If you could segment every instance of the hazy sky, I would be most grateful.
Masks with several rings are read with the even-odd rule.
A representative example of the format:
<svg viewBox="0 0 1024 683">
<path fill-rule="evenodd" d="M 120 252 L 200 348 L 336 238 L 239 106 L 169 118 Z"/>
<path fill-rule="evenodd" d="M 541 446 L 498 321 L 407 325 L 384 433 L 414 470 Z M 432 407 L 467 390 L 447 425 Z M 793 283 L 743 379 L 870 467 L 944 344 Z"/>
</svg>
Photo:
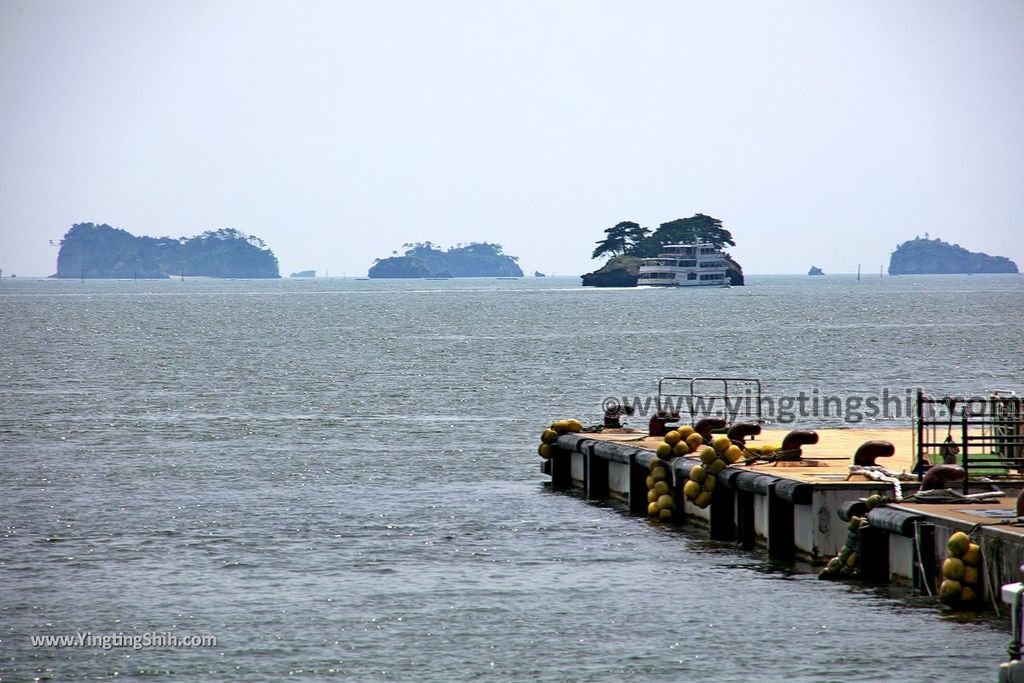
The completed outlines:
<svg viewBox="0 0 1024 683">
<path fill-rule="evenodd" d="M 732 252 L 749 273 L 805 272 L 813 262 L 830 272 L 876 271 L 897 243 L 926 232 L 972 249 L 1009 256 L 1024 265 L 1024 1 L 694 2 L 507 1 L 133 2 L 0 0 L 0 267 L 5 274 L 44 275 L 55 272 L 56 242 L 74 222 L 105 222 L 136 234 L 181 236 L 229 226 L 262 237 L 278 256 L 283 274 L 306 268 L 356 276 L 406 242 L 499 241 L 529 271 L 576 275 L 600 264 L 588 258 L 603 229 L 625 219 L 649 226 L 701 212 L 720 218 L 738 241 Z"/>
</svg>

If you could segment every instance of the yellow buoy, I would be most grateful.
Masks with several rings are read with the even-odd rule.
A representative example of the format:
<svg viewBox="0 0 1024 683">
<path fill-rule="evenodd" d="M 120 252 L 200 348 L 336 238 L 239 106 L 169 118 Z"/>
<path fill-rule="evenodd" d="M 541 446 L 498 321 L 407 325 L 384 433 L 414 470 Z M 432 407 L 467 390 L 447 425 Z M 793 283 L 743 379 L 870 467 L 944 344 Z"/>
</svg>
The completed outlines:
<svg viewBox="0 0 1024 683">
<path fill-rule="evenodd" d="M 700 508 L 705 508 L 711 503 L 712 493 L 704 491 L 698 495 L 694 502 L 695 505 Z"/>
<path fill-rule="evenodd" d="M 951 557 L 959 557 L 963 555 L 968 551 L 971 544 L 969 536 L 965 533 L 961 531 L 957 531 L 948 538 L 947 545 L 948 551 Z"/>
<path fill-rule="evenodd" d="M 981 557 L 981 550 L 979 545 L 974 543 L 970 543 L 967 550 L 964 553 L 962 559 L 965 564 L 976 566 L 980 563 Z"/>
<path fill-rule="evenodd" d="M 651 502 L 648 507 L 648 512 L 649 516 L 657 516 L 659 512 L 658 506 L 656 502 Z"/>
<path fill-rule="evenodd" d="M 653 503 L 656 502 L 659 496 L 656 492 L 652 490 L 648 490 L 647 497 L 649 503 Z"/>
<path fill-rule="evenodd" d="M 684 425 L 676 428 L 676 432 L 677 430 L 685 441 L 690 435 L 694 433 L 694 428 L 690 425 Z"/>
<path fill-rule="evenodd" d="M 680 457 L 684 456 L 690 453 L 690 449 L 686 441 L 681 441 L 673 447 L 673 455 Z"/>
<path fill-rule="evenodd" d="M 697 482 L 698 484 L 702 483 L 707 473 L 706 469 L 700 465 L 694 465 L 691 469 L 689 475 L 690 480 Z"/>
<path fill-rule="evenodd" d="M 708 467 L 708 471 L 714 475 L 718 475 L 721 471 L 725 469 L 726 463 L 720 459 L 715 459 Z"/>
<path fill-rule="evenodd" d="M 659 458 L 666 458 L 672 457 L 673 453 L 673 446 L 666 442 L 663 442 L 656 447 L 656 453 Z"/>
<path fill-rule="evenodd" d="M 576 419 L 567 420 L 568 431 L 573 432 L 580 432 L 582 429 L 582 425 L 580 421 Z"/>
<path fill-rule="evenodd" d="M 979 577 L 977 568 L 972 566 L 965 566 L 962 581 L 964 584 L 977 585 Z"/>
<path fill-rule="evenodd" d="M 705 466 L 710 464 L 717 459 L 717 453 L 713 447 L 708 446 L 704 446 L 700 448 L 699 456 L 700 460 Z"/>
<path fill-rule="evenodd" d="M 742 452 L 741 448 L 735 445 L 732 445 L 728 448 L 727 448 L 724 454 L 729 463 L 734 463 L 738 461 L 742 456 Z"/>
<path fill-rule="evenodd" d="M 661 467 L 653 469 L 650 476 L 655 482 L 664 480 L 668 477 L 665 469 Z"/>
<path fill-rule="evenodd" d="M 657 492 L 659 496 L 669 493 L 670 489 L 669 485 L 664 481 L 657 481 L 651 489 Z"/>
<path fill-rule="evenodd" d="M 690 451 L 694 451 L 699 446 L 703 443 L 703 439 L 700 434 L 692 433 L 684 439 L 689 447 Z"/>
<path fill-rule="evenodd" d="M 938 598 L 944 603 L 951 604 L 960 598 L 962 591 L 962 586 L 959 581 L 947 579 L 941 582 Z"/>
<path fill-rule="evenodd" d="M 959 559 L 955 557 L 948 558 L 943 562 L 942 569 L 943 577 L 947 579 L 959 580 L 964 577 L 964 563 Z"/>
<path fill-rule="evenodd" d="M 674 503 L 673 499 L 671 495 L 666 494 L 660 496 L 657 500 L 657 504 L 660 509 L 671 509 L 674 507 Z"/>
<path fill-rule="evenodd" d="M 708 492 L 712 492 L 715 487 L 717 479 L 714 475 L 709 474 L 705 478 L 703 482 L 703 489 Z"/>
<path fill-rule="evenodd" d="M 538 452 L 541 457 L 545 459 L 549 459 L 553 454 L 553 447 L 547 444 L 541 444 L 538 449 Z"/>
<path fill-rule="evenodd" d="M 664 443 L 666 443 L 670 446 L 674 446 L 682 440 L 682 436 L 677 431 L 673 430 L 664 435 Z"/>
<path fill-rule="evenodd" d="M 713 438 L 712 443 L 713 446 L 716 451 L 724 453 L 732 443 L 728 436 L 724 435 L 718 435 Z"/>
<path fill-rule="evenodd" d="M 568 423 L 564 420 L 557 420 L 550 424 L 550 428 L 560 434 L 564 433 L 568 431 Z"/>
<path fill-rule="evenodd" d="M 546 444 L 554 444 L 558 437 L 558 433 L 552 429 L 545 429 L 542 434 L 541 437 L 542 442 Z"/>
<path fill-rule="evenodd" d="M 702 490 L 700 483 L 689 479 L 684 486 L 683 491 L 687 498 L 691 500 L 695 500 Z"/>
</svg>

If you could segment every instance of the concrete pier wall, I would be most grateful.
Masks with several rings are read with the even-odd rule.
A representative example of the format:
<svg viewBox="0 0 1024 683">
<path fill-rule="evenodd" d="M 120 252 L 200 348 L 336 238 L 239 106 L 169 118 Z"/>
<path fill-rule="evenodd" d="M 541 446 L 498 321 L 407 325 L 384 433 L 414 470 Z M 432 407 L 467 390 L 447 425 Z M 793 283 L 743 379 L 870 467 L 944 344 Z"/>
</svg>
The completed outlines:
<svg viewBox="0 0 1024 683">
<path fill-rule="evenodd" d="M 771 557 L 783 560 L 800 559 L 820 564 L 835 556 L 846 542 L 850 515 L 867 516 L 871 524 L 861 540 L 860 574 L 863 580 L 899 582 L 915 586 L 921 593 L 934 594 L 941 579 L 941 565 L 946 556 L 946 541 L 954 531 L 973 531 L 982 548 L 988 574 L 984 591 L 989 592 L 1003 583 L 1018 580 L 1024 559 L 1024 535 L 993 524 L 980 527 L 959 520 L 943 518 L 923 505 L 910 510 L 898 504 L 880 507 L 866 513 L 861 500 L 873 494 L 892 494 L 892 485 L 882 482 L 857 482 L 837 481 L 815 484 L 783 476 L 785 468 L 727 468 L 720 473 L 710 506 L 701 509 L 685 498 L 682 491 L 696 460 L 678 457 L 671 462 L 673 494 L 677 502 L 675 522 L 708 529 L 711 537 L 749 548 L 765 547 Z M 644 515 L 647 507 L 647 476 L 654 451 L 624 443 L 591 438 L 586 434 L 564 434 L 557 439 L 555 456 L 541 467 L 551 476 L 554 487 L 583 489 L 588 498 L 626 502 L 631 512 Z"/>
</svg>

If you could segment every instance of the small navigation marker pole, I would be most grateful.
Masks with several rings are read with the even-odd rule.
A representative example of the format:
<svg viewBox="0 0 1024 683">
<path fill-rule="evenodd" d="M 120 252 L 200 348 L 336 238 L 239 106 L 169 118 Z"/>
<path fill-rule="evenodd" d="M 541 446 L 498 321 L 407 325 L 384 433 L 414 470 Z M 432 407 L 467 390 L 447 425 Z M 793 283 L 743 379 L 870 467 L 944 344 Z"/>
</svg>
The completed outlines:
<svg viewBox="0 0 1024 683">
<path fill-rule="evenodd" d="M 861 264 L 858 264 L 857 279 L 857 281 L 860 281 L 861 277 Z"/>
<path fill-rule="evenodd" d="M 880 269 L 879 273 L 880 277 L 884 277 L 883 270 L 884 266 L 882 265 L 880 265 Z"/>
<path fill-rule="evenodd" d="M 183 267 L 180 272 L 180 281 L 183 282 L 184 282 L 184 280 Z"/>
<path fill-rule="evenodd" d="M 80 275 L 80 283 L 84 283 L 85 280 L 84 275 L 84 266 L 85 265 L 81 266 Z"/>
</svg>

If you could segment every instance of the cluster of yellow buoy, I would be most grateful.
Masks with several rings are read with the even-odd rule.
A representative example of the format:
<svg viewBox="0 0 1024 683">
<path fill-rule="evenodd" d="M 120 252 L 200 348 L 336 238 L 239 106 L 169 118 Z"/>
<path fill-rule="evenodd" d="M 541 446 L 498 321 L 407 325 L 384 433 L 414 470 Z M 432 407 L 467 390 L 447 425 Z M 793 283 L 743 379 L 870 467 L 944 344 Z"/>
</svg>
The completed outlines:
<svg viewBox="0 0 1024 683">
<path fill-rule="evenodd" d="M 851 516 L 847 526 L 847 539 L 837 555 L 829 561 L 819 574 L 819 578 L 824 579 L 850 578 L 857 574 L 858 551 L 860 543 L 860 532 L 861 528 L 868 526 L 869 522 L 866 517 Z M 868 512 L 884 501 L 880 495 L 875 494 L 866 499 L 865 504 Z"/>
<path fill-rule="evenodd" d="M 744 450 L 747 452 L 748 456 L 756 456 L 771 455 L 775 453 L 779 450 L 782 450 L 780 446 L 769 444 L 761 444 L 757 445 L 751 444 L 744 445 Z"/>
<path fill-rule="evenodd" d="M 939 589 L 939 597 L 942 602 L 951 606 L 967 606 L 977 601 L 979 593 L 979 570 L 982 558 L 980 546 L 972 542 L 967 534 L 958 530 L 950 536 L 947 542 L 947 557 L 942 566 L 943 580 Z"/>
<path fill-rule="evenodd" d="M 742 456 L 742 449 L 736 445 L 725 435 L 716 436 L 710 445 L 705 445 L 703 437 L 689 425 L 684 425 L 665 434 L 663 443 L 659 444 L 656 451 L 659 458 L 678 457 L 696 453 L 702 463 L 693 466 L 690 471 L 689 479 L 682 489 L 684 494 L 696 507 L 705 508 L 711 503 L 711 494 L 716 485 L 718 474 L 730 464 L 737 462 Z"/>
<path fill-rule="evenodd" d="M 560 435 L 567 433 L 574 433 L 582 431 L 582 425 L 580 421 L 575 419 L 568 419 L 566 420 L 558 420 L 552 423 L 549 428 L 545 429 L 542 433 L 541 438 L 542 442 L 538 448 L 538 452 L 541 457 L 548 460 L 555 452 L 555 443 Z"/>
<path fill-rule="evenodd" d="M 674 514 L 675 504 L 672 492 L 672 487 L 666 463 L 659 459 L 652 459 L 649 465 L 649 474 L 646 480 L 648 491 L 647 497 L 648 501 L 648 515 L 652 518 L 667 521 L 671 520 Z"/>
<path fill-rule="evenodd" d="M 837 555 L 829 561 L 819 574 L 820 579 L 848 578 L 855 576 L 857 572 L 859 537 L 861 527 L 869 525 L 869 521 L 865 517 L 851 516 L 847 526 L 847 540 Z"/>
</svg>

